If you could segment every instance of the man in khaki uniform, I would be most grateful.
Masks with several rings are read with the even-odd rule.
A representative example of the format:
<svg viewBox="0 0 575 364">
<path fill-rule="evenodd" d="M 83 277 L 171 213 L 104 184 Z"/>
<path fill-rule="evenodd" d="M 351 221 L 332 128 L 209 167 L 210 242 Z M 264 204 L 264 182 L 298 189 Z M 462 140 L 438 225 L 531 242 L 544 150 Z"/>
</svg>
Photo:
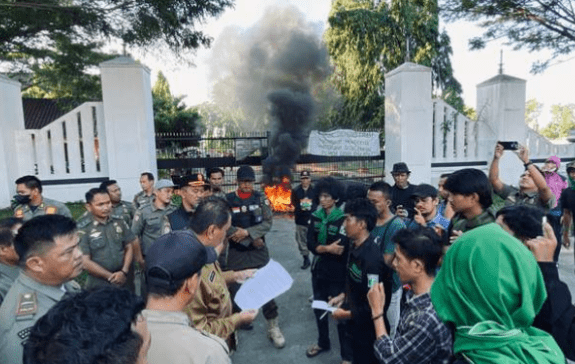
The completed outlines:
<svg viewBox="0 0 575 364">
<path fill-rule="evenodd" d="M 14 246 L 14 238 L 18 230 L 22 225 L 22 219 L 11 217 L 0 221 L 0 306 L 8 291 L 18 276 L 20 271 L 18 267 L 18 262 L 19 258 Z"/>
<path fill-rule="evenodd" d="M 67 206 L 61 202 L 42 197 L 42 186 L 41 182 L 37 177 L 28 175 L 21 177 L 16 180 L 16 189 L 17 193 L 14 197 L 17 204 L 14 208 L 14 216 L 27 221 L 37 216 L 58 214 L 73 218 Z"/>
<path fill-rule="evenodd" d="M 202 268 L 199 285 L 193 301 L 186 307 L 186 311 L 196 329 L 204 330 L 227 341 L 230 350 L 234 350 L 236 341 L 234 334 L 236 329 L 243 325 L 251 323 L 257 315 L 258 310 L 249 310 L 236 313 L 232 313 L 232 303 L 227 286 L 228 283 L 240 283 L 254 274 L 255 270 L 251 269 L 236 272 L 232 271 L 222 272 L 219 262 L 208 263 Z M 225 235 L 231 224 L 231 208 L 223 199 L 216 197 L 208 197 L 199 203 L 197 207 L 190 225 L 198 240 L 209 249 L 214 249 L 219 255 L 224 246 Z"/>
<path fill-rule="evenodd" d="M 100 184 L 99 188 L 107 191 L 110 197 L 112 205 L 112 209 L 111 216 L 121 218 L 125 221 L 128 226 L 131 226 L 135 211 L 133 204 L 129 202 L 121 200 L 122 196 L 121 190 L 119 186 L 115 180 L 108 180 Z"/>
<path fill-rule="evenodd" d="M 216 255 L 213 249 L 207 249 L 197 240 L 192 232 L 184 230 L 179 230 L 163 235 L 147 250 L 147 289 L 149 294 L 146 308 L 142 314 L 146 318 L 151 337 L 151 345 L 148 355 L 148 361 L 152 364 L 177 363 L 178 364 L 231 363 L 228 346 L 222 339 L 206 332 L 201 332 L 191 326 L 189 318 L 182 310 L 193 300 L 198 286 L 199 276 L 203 266 L 216 260 Z"/>
<path fill-rule="evenodd" d="M 78 291 L 80 286 L 70 281 L 79 274 L 83 269 L 81 252 L 79 248 L 79 241 L 75 222 L 69 218 L 59 215 L 38 216 L 23 225 L 15 239 L 15 247 L 19 257 L 19 264 L 22 270 L 9 291 L 0 309 L 0 364 L 22 363 L 23 343 L 27 338 L 31 328 L 39 318 L 43 315 L 68 292 Z"/>
<path fill-rule="evenodd" d="M 154 178 L 153 174 L 148 172 L 141 173 L 140 183 L 142 190 L 134 196 L 133 205 L 136 210 L 141 207 L 152 202 L 154 198 Z"/>
<path fill-rule="evenodd" d="M 83 264 L 89 275 L 86 281 L 85 289 L 112 284 L 118 286 L 124 286 L 133 291 L 133 279 L 128 279 L 133 255 L 133 244 L 137 239 L 123 219 L 111 215 L 111 201 L 108 193 L 105 189 L 93 188 L 86 193 L 86 207 L 89 213 L 88 218 L 79 223 L 80 247 L 83 253 Z"/>
<path fill-rule="evenodd" d="M 164 231 L 165 227 L 163 223 L 165 222 L 164 217 L 172 212 L 176 209 L 171 203 L 173 192 L 175 186 L 172 181 L 165 179 L 161 179 L 156 183 L 156 187 L 154 193 L 155 197 L 152 203 L 142 206 L 136 211 L 132 224 L 131 229 L 139 240 L 134 246 L 134 259 L 143 267 L 145 263 L 145 258 L 147 250 L 155 240 L 168 231 Z"/>
</svg>

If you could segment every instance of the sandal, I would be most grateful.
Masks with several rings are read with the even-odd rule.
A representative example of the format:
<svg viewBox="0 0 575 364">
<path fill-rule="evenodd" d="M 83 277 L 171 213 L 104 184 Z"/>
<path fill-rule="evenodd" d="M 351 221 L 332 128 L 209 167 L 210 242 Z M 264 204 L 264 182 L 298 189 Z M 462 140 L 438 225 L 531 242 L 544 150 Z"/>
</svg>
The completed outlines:
<svg viewBox="0 0 575 364">
<path fill-rule="evenodd" d="M 329 350 L 329 348 L 322 348 L 320 347 L 316 344 L 311 344 L 313 345 L 309 346 L 306 352 L 306 356 L 312 358 L 310 357 L 314 357 L 321 353 Z"/>
</svg>

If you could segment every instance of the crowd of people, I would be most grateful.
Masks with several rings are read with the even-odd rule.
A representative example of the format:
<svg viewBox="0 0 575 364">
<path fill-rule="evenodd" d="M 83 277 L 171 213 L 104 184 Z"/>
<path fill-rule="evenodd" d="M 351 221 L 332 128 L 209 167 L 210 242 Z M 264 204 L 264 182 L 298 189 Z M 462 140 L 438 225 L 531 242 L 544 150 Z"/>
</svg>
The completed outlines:
<svg viewBox="0 0 575 364">
<path fill-rule="evenodd" d="M 297 247 L 303 261 L 300 269 L 311 271 L 312 300 L 325 302 L 331 310 L 314 309 L 318 337 L 304 352 L 310 359 L 330 350 L 329 317 L 336 323 L 342 364 L 385 363 L 565 363 L 565 358 L 575 359 L 575 311 L 567 285 L 559 280 L 557 262 L 561 245 L 569 246 L 571 223 L 575 215 L 575 163 L 567 164 L 565 178 L 560 174 L 560 159 L 552 155 L 541 169 L 530 161 L 527 149 L 521 147 L 515 152 L 525 169 L 516 188 L 505 184 L 499 179 L 499 162 L 505 150 L 497 143 L 488 173 L 468 167 L 440 177 L 437 188 L 429 184 L 411 184 L 409 167 L 401 161 L 393 166 L 394 186 L 380 180 L 368 186 L 346 183 L 328 176 L 313 182 L 310 170 L 300 172 L 300 185 L 292 191 Z M 210 169 L 206 176 L 196 173 L 155 181 L 153 173 L 141 173 L 141 190 L 131 202 L 123 201 L 119 184 L 111 179 L 86 192 L 86 213 L 74 221 L 65 204 L 43 197 L 41 181 L 33 175 L 16 179 L 14 217 L 0 221 L 0 363 L 231 363 L 231 354 L 238 349 L 237 330 L 250 330 L 259 310 L 241 310 L 233 300 L 243 283 L 271 260 L 266 236 L 274 221 L 267 196 L 254 188 L 256 177 L 252 166 L 240 166 L 236 172 L 237 189 L 227 193 L 223 189 L 224 169 Z M 279 306 L 273 298 L 261 307 L 271 343 L 280 350 L 287 344 L 279 325 Z M 172 204 L 174 193 L 181 199 L 181 206 Z"/>
</svg>

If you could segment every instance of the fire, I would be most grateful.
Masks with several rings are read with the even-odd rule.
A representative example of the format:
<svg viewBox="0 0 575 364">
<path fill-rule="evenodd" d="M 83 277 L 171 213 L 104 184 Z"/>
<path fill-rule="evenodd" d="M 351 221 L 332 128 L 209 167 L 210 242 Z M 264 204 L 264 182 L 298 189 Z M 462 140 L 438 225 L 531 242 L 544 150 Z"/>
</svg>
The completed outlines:
<svg viewBox="0 0 575 364">
<path fill-rule="evenodd" d="M 283 177 L 281 183 L 273 186 L 265 186 L 265 193 L 269 200 L 273 211 L 284 212 L 294 212 L 294 207 L 291 203 L 291 191 L 289 178 Z"/>
</svg>

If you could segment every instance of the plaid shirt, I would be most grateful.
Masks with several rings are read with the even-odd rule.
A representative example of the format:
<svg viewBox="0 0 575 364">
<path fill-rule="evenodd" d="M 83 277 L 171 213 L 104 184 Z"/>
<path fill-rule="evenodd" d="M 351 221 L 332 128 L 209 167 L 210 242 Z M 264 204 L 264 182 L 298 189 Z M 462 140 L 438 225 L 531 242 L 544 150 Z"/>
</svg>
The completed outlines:
<svg viewBox="0 0 575 364">
<path fill-rule="evenodd" d="M 408 291 L 406 302 L 402 310 L 401 317 L 394 340 L 387 336 L 382 336 L 375 341 L 374 346 L 376 357 L 381 363 L 392 364 L 449 363 L 452 354 L 453 342 L 451 332 L 439 319 L 432 305 L 429 292 L 414 297 L 412 291 Z"/>
</svg>

